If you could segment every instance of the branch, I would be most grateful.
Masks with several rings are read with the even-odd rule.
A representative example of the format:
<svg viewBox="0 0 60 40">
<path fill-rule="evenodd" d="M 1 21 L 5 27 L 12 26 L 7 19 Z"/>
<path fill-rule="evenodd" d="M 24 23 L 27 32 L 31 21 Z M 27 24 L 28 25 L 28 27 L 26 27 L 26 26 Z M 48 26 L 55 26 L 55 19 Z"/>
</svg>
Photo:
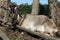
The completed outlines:
<svg viewBox="0 0 60 40">
<path fill-rule="evenodd" d="M 5 33 L 0 29 L 0 37 L 4 40 L 9 40 L 9 39 Z"/>
<path fill-rule="evenodd" d="M 18 28 L 27 32 L 34 35 L 47 39 L 54 40 L 59 40 L 59 39 L 54 37 L 48 36 L 43 33 L 44 34 L 36 32 L 35 32 L 31 30 L 25 28 L 18 25 L 17 24 L 17 28 Z"/>
</svg>

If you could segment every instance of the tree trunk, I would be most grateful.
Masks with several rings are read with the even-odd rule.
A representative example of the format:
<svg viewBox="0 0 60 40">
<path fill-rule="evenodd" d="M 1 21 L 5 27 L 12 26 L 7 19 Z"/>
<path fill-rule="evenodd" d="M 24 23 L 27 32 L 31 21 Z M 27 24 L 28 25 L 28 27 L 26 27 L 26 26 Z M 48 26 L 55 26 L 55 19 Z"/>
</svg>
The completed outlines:
<svg viewBox="0 0 60 40">
<path fill-rule="evenodd" d="M 48 0 L 50 12 L 51 12 L 51 17 L 56 24 L 57 25 L 59 26 L 60 24 L 59 20 L 60 22 L 60 10 L 58 4 L 58 0 Z"/>
<path fill-rule="evenodd" d="M 9 6 L 9 2 L 10 2 L 10 0 L 0 0 L 0 3 L 1 5 L 0 5 L 0 9 L 3 14 L 4 17 L 3 20 L 7 20 L 9 14 L 8 14 L 8 10 L 7 10 Z M 2 11 L 4 11 L 2 12 Z M 2 7 L 1 7 L 2 6 Z M 2 9 L 2 10 L 1 10 Z M 3 12 L 4 12 L 4 13 Z M 1 15 L 2 16 L 2 15 Z"/>
<path fill-rule="evenodd" d="M 38 15 L 38 12 L 39 8 L 38 10 L 39 4 L 39 0 L 33 0 L 32 11 L 31 15 L 32 14 L 34 15 Z"/>
</svg>

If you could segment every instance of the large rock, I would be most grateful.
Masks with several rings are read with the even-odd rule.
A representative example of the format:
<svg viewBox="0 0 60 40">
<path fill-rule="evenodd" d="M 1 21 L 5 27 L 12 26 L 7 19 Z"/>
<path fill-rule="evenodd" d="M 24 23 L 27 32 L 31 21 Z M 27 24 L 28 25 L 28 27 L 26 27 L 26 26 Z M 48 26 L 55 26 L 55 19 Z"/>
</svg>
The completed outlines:
<svg viewBox="0 0 60 40">
<path fill-rule="evenodd" d="M 54 35 L 52 34 L 58 31 L 57 27 L 53 21 L 46 16 L 42 15 L 27 15 L 23 22 L 21 26 L 25 28 L 29 29 L 33 31 L 45 33 L 50 34 L 52 36 Z"/>
</svg>

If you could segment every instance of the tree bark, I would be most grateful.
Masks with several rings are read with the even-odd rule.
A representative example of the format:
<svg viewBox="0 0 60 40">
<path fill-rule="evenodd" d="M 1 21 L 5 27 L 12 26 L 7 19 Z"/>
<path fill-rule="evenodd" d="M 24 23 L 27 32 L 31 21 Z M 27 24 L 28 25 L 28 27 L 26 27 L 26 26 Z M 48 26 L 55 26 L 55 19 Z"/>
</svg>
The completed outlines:
<svg viewBox="0 0 60 40">
<path fill-rule="evenodd" d="M 3 20 L 7 20 L 8 19 L 8 15 L 9 15 L 8 10 L 5 10 L 8 9 L 10 0 L 0 0 L 0 3 L 1 5 L 0 5 L 0 9 L 3 14 L 4 17 Z M 2 8 L 3 10 L 1 10 Z M 4 11 L 2 12 L 2 11 Z M 4 13 L 3 12 L 4 12 Z M 0 14 L 1 14 L 1 13 Z"/>
<path fill-rule="evenodd" d="M 38 10 L 39 4 L 39 0 L 33 0 L 32 11 L 31 15 L 32 14 L 34 15 L 38 15 L 38 12 L 39 8 Z"/>
<path fill-rule="evenodd" d="M 58 27 L 60 25 L 60 21 L 59 23 L 60 19 L 60 9 L 58 5 L 58 0 L 48 0 L 50 12 L 51 12 L 51 17 Z"/>
</svg>

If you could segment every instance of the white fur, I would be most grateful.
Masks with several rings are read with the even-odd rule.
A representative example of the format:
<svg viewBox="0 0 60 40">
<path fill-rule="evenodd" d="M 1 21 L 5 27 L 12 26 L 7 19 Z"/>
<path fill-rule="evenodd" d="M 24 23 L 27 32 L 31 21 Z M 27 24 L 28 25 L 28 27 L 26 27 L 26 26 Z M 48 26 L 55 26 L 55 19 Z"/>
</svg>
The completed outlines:
<svg viewBox="0 0 60 40">
<path fill-rule="evenodd" d="M 49 34 L 53 36 L 53 32 L 57 32 L 58 31 L 57 27 L 54 22 L 49 19 L 48 17 L 41 15 L 42 16 L 38 15 L 40 16 L 34 15 L 36 16 L 32 15 L 30 16 L 28 15 L 25 20 L 24 20 L 22 25 L 21 26 L 25 28 L 29 29 L 33 31 L 41 32 L 46 33 L 51 33 Z M 47 20 L 47 21 L 46 22 L 46 20 Z"/>
</svg>

